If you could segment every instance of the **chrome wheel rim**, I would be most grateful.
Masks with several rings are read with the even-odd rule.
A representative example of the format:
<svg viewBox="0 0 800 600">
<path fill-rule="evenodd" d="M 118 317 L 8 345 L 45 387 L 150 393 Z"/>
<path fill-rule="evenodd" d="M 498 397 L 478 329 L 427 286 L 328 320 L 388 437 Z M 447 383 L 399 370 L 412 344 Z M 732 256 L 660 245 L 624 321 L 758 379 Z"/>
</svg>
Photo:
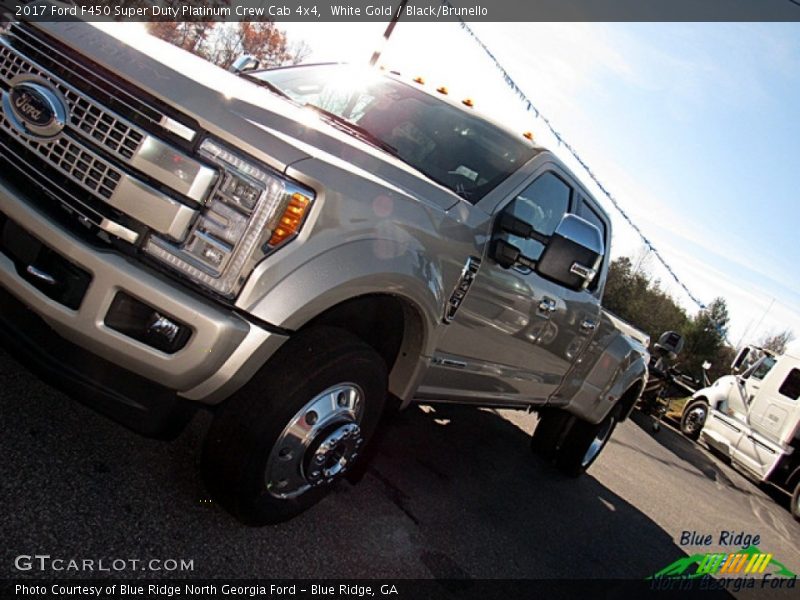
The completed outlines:
<svg viewBox="0 0 800 600">
<path fill-rule="evenodd" d="M 702 406 L 698 406 L 689 411 L 686 416 L 684 427 L 686 433 L 693 434 L 697 432 L 702 426 L 706 417 L 706 410 Z"/>
<path fill-rule="evenodd" d="M 267 489 L 272 496 L 282 499 L 290 499 L 301 495 L 314 487 L 332 483 L 346 472 L 356 459 L 363 443 L 362 432 L 360 426 L 364 408 L 364 394 L 362 389 L 354 383 L 342 383 L 327 389 L 314 397 L 293 416 L 272 448 L 266 465 L 265 480 Z"/>
<path fill-rule="evenodd" d="M 596 458 L 604 446 L 609 437 L 615 421 L 615 419 L 612 415 L 600 429 L 587 450 L 581 463 L 581 467 L 585 468 Z"/>
</svg>

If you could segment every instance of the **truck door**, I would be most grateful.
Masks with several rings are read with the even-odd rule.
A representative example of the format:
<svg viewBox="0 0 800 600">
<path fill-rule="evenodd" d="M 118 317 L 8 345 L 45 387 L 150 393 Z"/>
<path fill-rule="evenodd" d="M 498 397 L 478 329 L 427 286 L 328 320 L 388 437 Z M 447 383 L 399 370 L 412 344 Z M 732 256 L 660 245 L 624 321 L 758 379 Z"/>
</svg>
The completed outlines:
<svg viewBox="0 0 800 600">
<path fill-rule="evenodd" d="M 446 328 L 431 366 L 418 392 L 419 397 L 476 402 L 494 400 L 501 404 L 544 402 L 557 388 L 581 349 L 590 338 L 600 319 L 599 292 L 595 289 L 574 291 L 538 275 L 532 269 L 521 267 L 503 268 L 488 256 L 484 256 L 478 273 L 451 323 Z M 551 235 L 566 213 L 581 210 L 581 200 L 566 176 L 553 165 L 531 177 L 524 188 L 499 205 L 494 218 L 508 212 L 528 223 L 543 235 Z M 543 253 L 544 246 L 537 241 L 513 237 L 513 243 L 522 249 L 525 256 L 535 260 Z M 593 209 L 593 214 L 583 217 L 601 223 L 606 245 L 609 227 L 598 209 Z"/>
<path fill-rule="evenodd" d="M 783 447 L 791 437 L 797 424 L 798 416 L 798 398 L 800 398 L 800 369 L 792 365 L 791 357 L 785 356 L 776 361 L 772 356 L 761 360 L 771 363 L 771 370 L 759 381 L 754 393 L 749 398 L 748 417 L 749 429 L 740 440 L 735 453 L 735 459 L 748 469 L 758 474 L 763 480 L 783 453 Z"/>
<path fill-rule="evenodd" d="M 750 402 L 760 388 L 762 381 L 774 364 L 774 360 L 770 357 L 765 357 L 753 365 L 741 375 L 726 377 L 730 384 L 722 404 L 717 406 L 712 406 L 705 427 L 706 435 L 710 434 L 717 446 L 724 446 L 724 450 L 733 458 L 737 455 L 742 441 L 748 435 L 750 426 L 749 421 Z"/>
</svg>

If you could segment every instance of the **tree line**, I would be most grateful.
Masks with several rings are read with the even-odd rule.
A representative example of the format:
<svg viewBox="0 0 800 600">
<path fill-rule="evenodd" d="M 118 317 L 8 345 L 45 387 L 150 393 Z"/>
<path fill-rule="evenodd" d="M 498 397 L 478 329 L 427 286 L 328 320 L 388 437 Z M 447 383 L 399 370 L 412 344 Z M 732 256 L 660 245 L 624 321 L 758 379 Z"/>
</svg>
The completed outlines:
<svg viewBox="0 0 800 600">
<path fill-rule="evenodd" d="M 648 334 L 653 344 L 664 331 L 676 331 L 684 337 L 684 348 L 674 364 L 678 370 L 701 382 L 703 362 L 710 362 L 709 377 L 713 380 L 727 373 L 736 351 L 727 341 L 730 317 L 725 299 L 718 296 L 703 310 L 691 316 L 661 287 L 660 282 L 627 257 L 621 257 L 611 262 L 603 300 L 604 307 Z M 778 353 L 784 352 L 787 344 L 795 337 L 789 329 L 778 333 L 768 333 L 762 336 L 758 345 Z"/>
<path fill-rule="evenodd" d="M 159 21 L 146 24 L 150 33 L 226 69 L 240 56 L 249 55 L 258 59 L 265 68 L 299 63 L 311 52 L 306 42 L 290 43 L 285 32 L 277 27 L 275 23 L 269 21 L 255 22 L 224 23 L 200 21 Z"/>
</svg>

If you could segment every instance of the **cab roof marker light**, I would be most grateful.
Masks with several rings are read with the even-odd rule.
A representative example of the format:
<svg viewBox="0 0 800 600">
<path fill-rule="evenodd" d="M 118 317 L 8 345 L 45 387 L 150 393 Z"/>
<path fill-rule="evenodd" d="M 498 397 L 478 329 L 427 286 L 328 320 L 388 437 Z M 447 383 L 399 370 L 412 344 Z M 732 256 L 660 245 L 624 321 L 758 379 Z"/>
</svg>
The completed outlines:
<svg viewBox="0 0 800 600">
<path fill-rule="evenodd" d="M 532 143 L 534 140 L 534 135 L 531 131 L 527 131 L 522 134 L 524 138 L 525 138 L 531 141 Z"/>
<path fill-rule="evenodd" d="M 446 95 L 450 92 L 448 92 L 448 88 L 445 86 L 441 86 L 437 88 L 436 91 L 442 94 Z"/>
<path fill-rule="evenodd" d="M 472 108 L 474 107 L 474 102 L 471 98 L 467 98 L 461 101 L 466 106 Z"/>
</svg>

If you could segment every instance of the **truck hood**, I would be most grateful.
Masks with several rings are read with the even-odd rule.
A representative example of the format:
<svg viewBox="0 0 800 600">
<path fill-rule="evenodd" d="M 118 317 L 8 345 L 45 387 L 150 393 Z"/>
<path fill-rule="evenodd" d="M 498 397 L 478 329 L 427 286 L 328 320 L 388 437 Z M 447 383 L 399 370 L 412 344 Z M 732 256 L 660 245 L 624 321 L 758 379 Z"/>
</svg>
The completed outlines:
<svg viewBox="0 0 800 600">
<path fill-rule="evenodd" d="M 148 34 L 142 23 L 90 23 L 72 21 L 66 22 L 31 24 L 142 90 L 197 122 L 200 128 L 281 171 L 285 171 L 290 164 L 312 157 L 324 160 L 344 160 L 360 171 L 382 180 L 387 186 L 444 211 L 461 201 L 457 195 L 428 179 L 401 161 L 328 125 L 315 111 L 300 106 L 173 45 Z"/>
</svg>

